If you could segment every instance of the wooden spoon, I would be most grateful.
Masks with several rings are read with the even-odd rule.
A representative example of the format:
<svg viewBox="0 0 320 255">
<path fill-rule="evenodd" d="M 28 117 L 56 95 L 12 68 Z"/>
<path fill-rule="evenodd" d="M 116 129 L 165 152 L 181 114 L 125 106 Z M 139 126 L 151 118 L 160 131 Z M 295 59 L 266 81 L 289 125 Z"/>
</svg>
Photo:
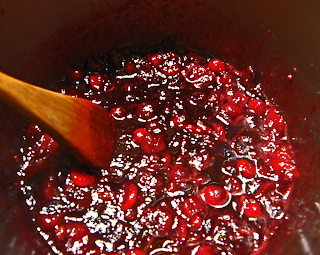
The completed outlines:
<svg viewBox="0 0 320 255">
<path fill-rule="evenodd" d="M 71 154 L 84 164 L 90 167 L 99 168 L 107 168 L 113 155 L 114 130 L 113 119 L 109 115 L 107 111 L 100 106 L 95 104 L 88 100 L 61 94 L 32 85 L 12 77 L 0 72 L 0 99 L 10 105 L 22 114 L 37 124 Z"/>
</svg>

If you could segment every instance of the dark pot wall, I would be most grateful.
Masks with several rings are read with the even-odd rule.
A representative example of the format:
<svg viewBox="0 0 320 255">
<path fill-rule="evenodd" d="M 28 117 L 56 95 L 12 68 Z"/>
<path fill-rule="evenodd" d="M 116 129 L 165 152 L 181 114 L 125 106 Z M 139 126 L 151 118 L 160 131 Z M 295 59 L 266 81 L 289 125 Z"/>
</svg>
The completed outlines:
<svg viewBox="0 0 320 255">
<path fill-rule="evenodd" d="M 152 42 L 161 40 L 169 35 L 175 35 L 178 41 L 192 48 L 221 56 L 241 69 L 248 65 L 254 65 L 260 75 L 259 80 L 267 93 L 283 110 L 288 122 L 296 151 L 298 162 L 303 174 L 296 189 L 290 211 L 293 219 L 284 221 L 284 229 L 274 240 L 281 239 L 282 244 L 291 241 L 283 254 L 306 254 L 310 253 L 304 245 L 304 238 L 311 241 L 311 247 L 315 252 L 320 242 L 317 232 L 319 226 L 317 207 L 319 174 L 317 170 L 320 164 L 319 153 L 319 102 L 320 74 L 319 70 L 320 40 L 320 3 L 316 1 L 247 1 L 207 1 L 203 0 L 181 1 L 94 1 L 89 0 L 77 1 L 29 1 L 25 0 L 17 1 L 3 0 L 0 4 L 0 70 L 7 73 L 41 86 L 46 86 L 55 80 L 69 67 L 80 62 L 91 53 L 102 52 L 111 47 L 131 45 L 142 42 Z M 0 149 L 0 154 L 1 180 L 10 182 L 14 187 L 14 179 L 7 178 L 11 169 L 15 167 L 12 159 L 17 142 L 17 128 L 22 118 L 0 103 L 0 118 L 2 125 L 0 129 Z M 5 209 L 10 212 L 10 218 L 24 217 L 23 223 L 29 222 L 23 209 L 8 203 L 19 199 L 19 194 L 11 189 L 3 190 L 2 199 L 5 203 Z M 24 247 L 18 254 L 31 254 L 19 238 L 14 248 Z M 3 249 L 2 254 L 17 254 L 7 250 L 7 241 L 0 244 Z M 305 221 L 307 225 L 304 232 L 295 230 L 288 235 L 288 230 L 303 227 Z M 289 73 L 295 78 L 291 82 L 286 78 Z M 270 245 L 270 249 L 279 252 L 277 247 Z M 37 235 L 29 234 L 37 242 Z M 9 216 L 2 216 L 6 223 Z"/>
</svg>

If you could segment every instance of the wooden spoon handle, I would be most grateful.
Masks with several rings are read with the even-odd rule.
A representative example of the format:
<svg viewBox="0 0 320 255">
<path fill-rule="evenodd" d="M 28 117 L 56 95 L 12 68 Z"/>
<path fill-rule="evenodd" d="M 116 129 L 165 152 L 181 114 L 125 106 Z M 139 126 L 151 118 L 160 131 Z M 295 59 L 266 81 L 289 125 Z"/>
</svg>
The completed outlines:
<svg viewBox="0 0 320 255">
<path fill-rule="evenodd" d="M 60 144 L 75 156 L 83 163 L 92 167 L 107 168 L 112 156 L 114 134 L 113 119 L 109 117 L 108 112 L 98 105 L 94 104 L 90 101 L 84 99 L 61 94 L 35 86 L 19 80 L 0 72 L 0 99 L 4 101 L 11 106 L 34 122 L 38 124 Z"/>
</svg>

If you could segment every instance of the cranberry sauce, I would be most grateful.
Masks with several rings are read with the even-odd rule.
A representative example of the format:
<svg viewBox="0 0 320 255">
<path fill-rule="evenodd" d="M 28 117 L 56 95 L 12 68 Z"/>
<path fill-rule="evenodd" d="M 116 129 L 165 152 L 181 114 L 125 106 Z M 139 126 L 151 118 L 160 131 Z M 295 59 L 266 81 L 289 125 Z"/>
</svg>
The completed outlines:
<svg viewBox="0 0 320 255">
<path fill-rule="evenodd" d="M 195 254 L 199 255 L 220 254 L 251 254 L 260 252 L 285 215 L 289 197 L 295 181 L 299 176 L 287 132 L 286 124 L 278 109 L 270 102 L 254 79 L 254 72 L 250 66 L 243 71 L 239 71 L 225 61 L 206 55 L 189 51 L 180 46 L 172 50 L 166 49 L 153 51 L 149 48 L 141 50 L 144 54 L 138 54 L 136 49 L 113 49 L 101 56 L 91 56 L 82 67 L 70 69 L 63 80 L 54 85 L 53 89 L 62 93 L 85 98 L 105 108 L 115 120 L 117 130 L 115 151 L 109 168 L 98 171 L 86 167 L 64 152 L 54 140 L 33 123 L 28 123 L 21 149 L 22 161 L 18 174 L 21 178 L 21 189 L 25 195 L 26 201 L 38 230 L 55 252 L 63 254 L 115 254 L 132 255 L 155 254 Z"/>
</svg>

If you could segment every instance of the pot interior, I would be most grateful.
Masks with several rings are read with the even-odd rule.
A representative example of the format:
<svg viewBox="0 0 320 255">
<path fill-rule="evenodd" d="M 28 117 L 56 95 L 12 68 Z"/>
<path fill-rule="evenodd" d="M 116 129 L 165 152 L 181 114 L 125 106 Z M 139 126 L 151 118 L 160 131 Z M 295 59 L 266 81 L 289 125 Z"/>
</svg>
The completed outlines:
<svg viewBox="0 0 320 255">
<path fill-rule="evenodd" d="M 287 240 L 295 245 L 285 247 L 284 254 L 306 254 L 310 251 L 316 251 L 320 244 L 318 233 L 319 223 L 318 200 L 320 175 L 317 170 L 320 164 L 319 153 L 319 105 L 320 73 L 318 73 L 320 48 L 319 44 L 320 30 L 320 4 L 316 1 L 268 1 L 249 1 L 242 3 L 231 1 L 207 1 L 203 0 L 181 1 L 106 1 L 102 2 L 86 0 L 76 2 L 54 1 L 23 1 L 15 2 L 4 0 L 0 6 L 0 70 L 9 74 L 40 86 L 47 87 L 58 79 L 67 69 L 80 63 L 90 54 L 101 53 L 112 47 L 121 47 L 144 43 L 158 42 L 166 38 L 174 38 L 180 43 L 192 49 L 222 57 L 240 70 L 252 64 L 258 74 L 258 80 L 269 97 L 279 106 L 287 120 L 301 175 L 292 198 L 291 208 L 289 210 L 290 218 L 283 223 L 283 228 L 272 242 L 277 243 Z M 21 202 L 20 194 L 14 188 L 16 179 L 12 174 L 12 169 L 16 169 L 14 158 L 19 138 L 19 127 L 24 119 L 8 107 L 1 103 L 0 117 L 3 128 L 0 129 L 0 148 L 1 178 L 6 184 L 2 192 L 2 199 L 5 211 L 10 211 L 10 217 L 2 216 L 12 220 L 28 218 L 24 208 L 17 205 Z M 47 251 L 47 247 L 35 232 L 31 238 L 36 249 Z M 29 228 L 29 219 L 21 221 L 18 227 L 23 229 L 22 233 L 34 233 Z M 278 253 L 278 246 L 268 245 L 271 253 Z M 287 75 L 293 75 L 293 81 L 287 79 Z M 25 253 L 18 254 L 30 254 L 27 247 Z M 6 254 L 7 250 L 1 253 Z"/>
</svg>

